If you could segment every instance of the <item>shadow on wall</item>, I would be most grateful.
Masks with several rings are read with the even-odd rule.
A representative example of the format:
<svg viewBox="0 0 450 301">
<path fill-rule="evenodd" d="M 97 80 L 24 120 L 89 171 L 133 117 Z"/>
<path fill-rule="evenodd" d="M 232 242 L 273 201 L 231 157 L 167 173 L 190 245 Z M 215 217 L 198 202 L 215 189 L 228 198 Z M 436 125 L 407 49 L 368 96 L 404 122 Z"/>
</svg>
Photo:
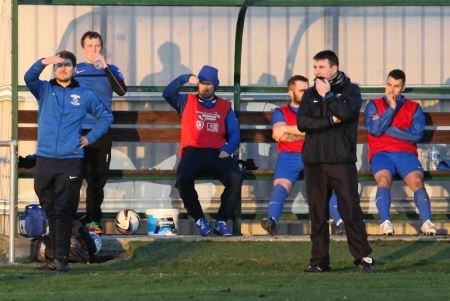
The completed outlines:
<svg viewBox="0 0 450 301">
<path fill-rule="evenodd" d="M 180 47 L 176 43 L 170 42 L 165 42 L 159 47 L 157 52 L 159 58 L 162 65 L 162 70 L 158 72 L 151 74 L 146 75 L 143 79 L 140 84 L 142 86 L 151 86 L 166 85 L 172 81 L 176 77 L 183 74 L 190 74 L 193 72 L 181 63 L 181 58 Z"/>
<path fill-rule="evenodd" d="M 82 53 L 79 39 L 83 33 L 89 30 L 94 30 L 100 32 L 105 40 L 104 53 L 109 60 L 121 68 L 129 85 L 165 85 L 175 76 L 193 71 L 181 64 L 181 54 L 189 56 L 188 66 L 192 65 L 193 61 L 204 60 L 205 53 L 194 49 L 199 46 L 192 42 L 196 35 L 208 34 L 212 30 L 220 29 L 226 37 L 234 42 L 234 28 L 237 15 L 234 15 L 235 8 L 217 9 L 213 14 L 209 8 L 177 8 L 144 6 L 139 8 L 126 6 L 120 7 L 102 6 L 100 7 L 93 7 L 91 11 L 73 19 L 64 30 L 58 49 L 67 49 L 73 51 L 78 57 L 82 58 Z M 284 65 L 284 74 L 279 75 L 287 80 L 300 65 L 305 65 L 305 63 L 296 61 L 303 55 L 310 56 L 305 53 L 301 44 L 304 40 L 306 32 L 312 24 L 324 17 L 324 11 L 313 9 L 301 12 L 307 15 L 307 19 L 302 17 L 286 50 L 286 59 L 276 63 Z M 231 23 L 233 28 L 218 28 L 196 27 L 192 30 L 180 29 L 180 23 L 187 21 L 190 25 L 194 20 L 204 19 L 205 14 L 211 14 L 208 18 L 217 17 Z M 209 45 L 207 52 L 207 57 L 211 56 L 210 52 L 226 51 L 222 48 Z M 227 78 L 232 80 L 233 68 L 228 68 L 228 74 L 222 74 L 224 84 Z M 273 14 L 285 17 L 285 10 L 273 7 Z M 174 21 L 179 14 L 186 14 L 187 19 L 178 24 Z M 267 18 L 254 13 L 245 21 L 250 24 L 252 18 Z M 158 64 L 154 62 L 157 53 L 163 69 L 157 72 Z M 250 57 L 250 64 L 258 64 L 254 53 Z M 223 58 L 234 56 L 232 50 L 227 50 Z M 157 28 L 159 21 L 167 27 L 163 31 Z M 142 71 L 153 72 L 143 77 L 140 75 Z M 186 36 L 180 37 L 175 36 L 179 30 Z M 276 84 L 272 79 L 263 83 Z M 247 84 L 259 84 L 253 80 Z M 181 40 L 177 45 L 171 41 Z M 273 62 L 276 58 L 268 58 Z M 306 66 L 311 59 L 307 59 Z M 213 64 L 215 62 L 203 62 Z M 226 84 L 231 85 L 232 81 Z M 330 48 L 335 48 L 335 44 Z M 249 78 L 254 78 L 251 74 Z M 165 23 L 169 20 L 170 24 Z"/>
<path fill-rule="evenodd" d="M 165 86 L 177 77 L 183 74 L 192 74 L 191 70 L 181 63 L 181 58 L 180 47 L 175 43 L 167 41 L 165 42 L 159 47 L 157 52 L 163 69 L 155 73 L 146 75 L 140 83 L 141 86 L 152 86 L 157 85 Z M 178 162 L 178 156 L 176 156 L 178 149 L 178 144 L 171 143 L 167 143 L 163 145 L 158 144 L 145 144 L 145 154 L 141 159 L 138 166 L 146 168 L 153 167 L 160 168 L 164 168 L 164 166 L 159 166 L 172 157 L 174 159 Z"/>
</svg>

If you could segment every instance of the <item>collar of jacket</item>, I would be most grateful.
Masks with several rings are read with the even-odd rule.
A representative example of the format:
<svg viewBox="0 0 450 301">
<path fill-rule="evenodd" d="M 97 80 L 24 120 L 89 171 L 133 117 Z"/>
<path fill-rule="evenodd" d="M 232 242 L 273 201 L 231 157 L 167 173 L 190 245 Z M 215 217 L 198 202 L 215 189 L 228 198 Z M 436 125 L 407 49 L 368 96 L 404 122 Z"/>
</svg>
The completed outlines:
<svg viewBox="0 0 450 301">
<path fill-rule="evenodd" d="M 344 72 L 340 71 L 339 70 L 339 74 L 336 77 L 331 84 L 331 91 L 335 93 L 338 92 L 340 92 L 345 85 L 349 82 L 350 82 L 350 79 L 346 76 Z"/>
<path fill-rule="evenodd" d="M 75 79 L 71 78 L 71 81 L 69 85 L 65 87 L 61 86 L 56 80 L 56 78 L 52 79 L 51 78 L 50 83 L 53 85 L 58 86 L 62 88 L 75 88 L 80 86 L 78 82 Z"/>
</svg>

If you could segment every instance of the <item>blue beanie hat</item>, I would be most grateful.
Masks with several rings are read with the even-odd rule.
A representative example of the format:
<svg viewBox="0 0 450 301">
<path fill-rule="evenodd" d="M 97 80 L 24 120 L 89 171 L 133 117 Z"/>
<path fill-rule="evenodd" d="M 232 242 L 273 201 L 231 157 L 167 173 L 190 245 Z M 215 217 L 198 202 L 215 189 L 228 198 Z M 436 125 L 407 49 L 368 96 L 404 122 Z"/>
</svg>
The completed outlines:
<svg viewBox="0 0 450 301">
<path fill-rule="evenodd" d="M 198 75 L 198 78 L 200 82 L 211 82 L 216 90 L 219 85 L 218 72 L 219 71 L 215 67 L 204 65 L 200 71 Z"/>
</svg>

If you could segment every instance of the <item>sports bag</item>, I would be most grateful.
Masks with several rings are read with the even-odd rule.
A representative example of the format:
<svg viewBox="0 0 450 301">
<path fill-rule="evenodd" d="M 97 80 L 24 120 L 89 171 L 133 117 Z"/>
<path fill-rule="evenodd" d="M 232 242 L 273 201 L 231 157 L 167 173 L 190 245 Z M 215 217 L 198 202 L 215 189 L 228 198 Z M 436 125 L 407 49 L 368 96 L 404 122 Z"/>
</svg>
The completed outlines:
<svg viewBox="0 0 450 301">
<path fill-rule="evenodd" d="M 77 220 L 75 220 L 73 224 L 71 237 L 70 239 L 69 262 L 83 262 L 85 263 L 90 262 L 94 259 L 96 253 L 99 251 L 93 238 L 86 227 Z M 50 258 L 54 258 L 53 250 L 46 247 L 51 245 L 49 234 L 32 240 L 30 250 L 30 257 L 31 261 L 43 262 L 46 256 Z"/>
<path fill-rule="evenodd" d="M 27 237 L 33 238 L 42 236 L 46 234 L 48 222 L 44 211 L 39 204 L 30 204 L 25 207 L 24 213 L 20 215 L 19 220 L 19 230 L 21 235 Z"/>
</svg>

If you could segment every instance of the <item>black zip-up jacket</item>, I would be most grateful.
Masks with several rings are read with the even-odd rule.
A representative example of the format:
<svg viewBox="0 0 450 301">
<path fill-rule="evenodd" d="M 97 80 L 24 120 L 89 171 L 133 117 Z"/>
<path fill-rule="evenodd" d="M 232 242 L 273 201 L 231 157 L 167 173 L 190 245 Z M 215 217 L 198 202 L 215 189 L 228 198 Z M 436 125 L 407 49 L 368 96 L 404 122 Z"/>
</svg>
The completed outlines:
<svg viewBox="0 0 450 301">
<path fill-rule="evenodd" d="M 306 133 L 305 142 L 303 152 L 303 161 L 307 164 L 320 164 L 324 163 L 331 164 L 354 163 L 357 161 L 356 151 L 358 124 L 358 119 L 362 101 L 359 87 L 351 82 L 342 71 L 336 83 L 331 83 L 331 90 L 322 98 L 317 92 L 315 87 L 311 87 L 306 90 L 302 99 L 297 115 L 297 126 L 299 130 Z M 333 124 L 332 117 L 333 115 L 340 119 L 340 123 Z"/>
</svg>

